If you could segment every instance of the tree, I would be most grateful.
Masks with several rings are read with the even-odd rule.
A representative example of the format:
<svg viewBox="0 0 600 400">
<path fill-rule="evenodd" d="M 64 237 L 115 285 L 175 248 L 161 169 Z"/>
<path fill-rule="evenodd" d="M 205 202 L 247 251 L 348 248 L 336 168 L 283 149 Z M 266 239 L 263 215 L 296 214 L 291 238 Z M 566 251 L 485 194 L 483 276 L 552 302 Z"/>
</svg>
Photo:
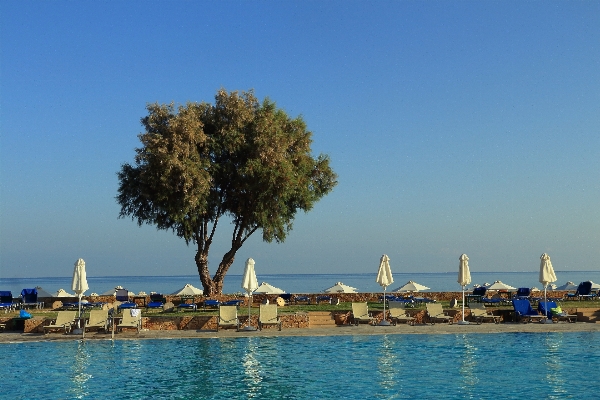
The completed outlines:
<svg viewBox="0 0 600 400">
<path fill-rule="evenodd" d="M 252 91 L 239 93 L 222 90 L 217 91 L 214 105 L 206 103 L 188 103 L 182 106 L 151 104 L 147 105 L 148 115 L 141 120 L 146 132 L 139 135 L 142 147 L 136 149 L 135 165 L 124 163 L 118 173 L 119 185 L 117 201 L 121 207 L 119 218 L 130 217 L 140 225 L 145 224 L 155 225 L 159 230 L 171 230 L 189 244 L 197 245 L 195 261 L 205 295 L 222 294 L 224 276 L 232 264 L 236 253 L 253 233 L 260 229 L 265 242 L 284 242 L 298 210 L 309 211 L 317 201 L 330 192 L 337 183 L 337 176 L 332 169 L 327 155 L 311 156 L 311 134 L 301 116 L 293 119 L 267 98 L 260 103 Z M 218 223 L 223 217 L 232 219 L 231 249 L 224 254 L 215 274 L 211 279 L 208 267 L 208 256 Z"/>
</svg>

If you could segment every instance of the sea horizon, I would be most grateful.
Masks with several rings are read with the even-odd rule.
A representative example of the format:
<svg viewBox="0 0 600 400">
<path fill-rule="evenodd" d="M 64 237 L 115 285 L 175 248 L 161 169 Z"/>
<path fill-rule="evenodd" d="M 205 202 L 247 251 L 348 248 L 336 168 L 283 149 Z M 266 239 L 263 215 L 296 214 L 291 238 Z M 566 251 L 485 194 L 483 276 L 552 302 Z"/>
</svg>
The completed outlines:
<svg viewBox="0 0 600 400">
<path fill-rule="evenodd" d="M 300 273 L 274 274 L 257 274 L 258 283 L 266 282 L 289 293 L 319 293 L 338 282 L 342 282 L 364 293 L 383 292 L 382 288 L 375 281 L 376 271 L 367 273 L 329 274 L 304 274 Z M 89 289 L 84 295 L 95 293 L 103 293 L 117 286 L 121 286 L 134 293 L 145 292 L 173 293 L 188 283 L 202 289 L 198 275 L 190 274 L 188 275 L 158 275 L 138 276 L 134 275 L 88 276 Z M 446 272 L 401 272 L 393 273 L 394 283 L 386 289 L 390 293 L 410 280 L 420 283 L 430 288 L 427 292 L 457 292 L 463 289 L 456 283 L 458 271 Z M 538 282 L 538 271 L 494 271 L 490 272 L 471 272 L 472 282 L 466 288 L 471 291 L 475 284 L 481 285 L 499 280 L 514 287 L 536 287 L 543 290 L 543 286 Z M 10 290 L 17 298 L 23 288 L 41 287 L 50 294 L 62 289 L 70 292 L 71 276 L 57 277 L 9 278 L 0 278 L 0 290 Z M 600 271 L 566 271 L 556 270 L 558 280 L 554 283 L 559 286 L 570 280 L 576 284 L 582 281 L 591 280 L 600 283 Z M 228 274 L 224 279 L 223 293 L 232 294 L 244 291 L 241 289 L 242 274 Z"/>
</svg>

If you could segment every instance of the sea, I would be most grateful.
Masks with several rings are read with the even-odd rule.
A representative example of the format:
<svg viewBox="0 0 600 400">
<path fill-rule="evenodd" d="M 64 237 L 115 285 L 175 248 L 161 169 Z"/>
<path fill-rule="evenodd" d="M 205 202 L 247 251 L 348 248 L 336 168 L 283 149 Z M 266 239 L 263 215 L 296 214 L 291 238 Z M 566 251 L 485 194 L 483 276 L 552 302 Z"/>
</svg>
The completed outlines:
<svg viewBox="0 0 600 400">
<path fill-rule="evenodd" d="M 382 288 L 376 283 L 376 272 L 372 273 L 340 274 L 257 274 L 258 283 L 266 282 L 289 293 L 319 293 L 339 282 L 356 288 L 358 292 L 367 293 L 382 292 Z M 87 275 L 89 289 L 85 294 L 97 293 L 102 295 L 120 285 L 133 293 L 146 292 L 156 292 L 166 294 L 174 293 L 188 283 L 198 288 L 202 288 L 198 275 L 158 276 L 99 276 Z M 461 287 L 457 282 L 458 272 L 446 272 L 444 273 L 393 273 L 394 283 L 386 290 L 390 292 L 411 280 L 428 287 L 431 292 L 461 291 Z M 22 289 L 40 287 L 51 294 L 61 289 L 70 292 L 72 276 L 59 277 L 13 278 L 0 278 L 0 291 L 11 291 L 14 297 L 18 297 Z M 542 286 L 538 281 L 538 271 L 533 272 L 471 272 L 472 282 L 467 289 L 471 289 L 476 284 L 481 285 L 499 280 L 513 287 L 536 287 L 543 290 Z M 558 278 L 557 285 L 562 285 L 568 281 L 578 283 L 589 280 L 600 283 L 600 271 L 555 271 Z M 225 277 L 223 294 L 233 294 L 243 292 L 241 287 L 242 275 L 229 274 Z"/>
</svg>

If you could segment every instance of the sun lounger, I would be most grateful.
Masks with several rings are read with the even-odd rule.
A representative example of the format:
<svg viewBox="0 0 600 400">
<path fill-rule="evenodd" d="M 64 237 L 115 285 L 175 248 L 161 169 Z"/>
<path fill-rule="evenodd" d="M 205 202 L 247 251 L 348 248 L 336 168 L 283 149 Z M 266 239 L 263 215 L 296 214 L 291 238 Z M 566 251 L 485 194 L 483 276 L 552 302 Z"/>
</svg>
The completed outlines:
<svg viewBox="0 0 600 400">
<path fill-rule="evenodd" d="M 107 332 L 109 323 L 108 310 L 91 310 L 90 315 L 84 326 L 84 332 L 91 328 L 96 328 L 101 329 Z"/>
<path fill-rule="evenodd" d="M 369 314 L 368 310 L 368 306 L 366 302 L 359 302 L 357 303 L 352 303 L 352 321 L 357 327 L 361 322 L 365 322 L 370 324 L 374 324 L 374 318 Z"/>
<path fill-rule="evenodd" d="M 512 301 L 515 314 L 518 321 L 522 320 L 526 323 L 535 320 L 542 322 L 548 318 L 544 315 L 541 315 L 533 309 L 529 300 L 523 299 L 513 299 Z"/>
<path fill-rule="evenodd" d="M 121 332 L 123 328 L 136 328 L 139 334 L 141 327 L 141 310 L 137 309 L 123 310 L 123 315 L 120 322 L 117 326 L 117 331 L 121 330 Z"/>
<path fill-rule="evenodd" d="M 205 299 L 203 303 L 203 309 L 205 310 L 208 308 L 206 307 L 213 308 L 220 308 L 218 307 L 222 304 L 221 303 L 219 300 L 209 299 Z M 223 303 L 223 305 L 238 305 L 236 304 L 227 304 Z"/>
<path fill-rule="evenodd" d="M 219 313 L 217 327 L 217 332 L 219 328 L 230 327 L 235 327 L 238 332 L 240 324 L 237 314 L 237 306 L 231 305 L 226 306 L 222 304 L 219 308 Z"/>
<path fill-rule="evenodd" d="M 38 300 L 38 295 L 37 290 L 38 289 L 35 288 L 31 289 L 23 289 L 21 293 L 22 302 L 21 305 L 22 308 L 25 309 L 29 307 L 37 308 L 41 308 L 41 304 Z"/>
<path fill-rule="evenodd" d="M 74 323 L 77 313 L 76 311 L 59 311 L 56 319 L 49 325 L 43 327 L 45 333 L 50 330 L 64 330 L 65 334 L 70 332 L 73 323 Z"/>
<path fill-rule="evenodd" d="M 5 312 L 6 313 L 10 311 L 16 307 L 13 303 L 12 292 L 8 291 L 0 291 L 0 309 L 4 310 Z"/>
<path fill-rule="evenodd" d="M 311 304 L 311 300 L 309 296 L 295 296 L 294 299 L 295 304 L 301 303 L 305 303 L 309 305 Z"/>
<path fill-rule="evenodd" d="M 516 293 L 515 296 L 516 299 L 529 299 L 531 294 L 531 292 L 530 288 L 525 287 L 523 288 L 518 288 Z"/>
<path fill-rule="evenodd" d="M 190 296 L 184 295 L 186 296 L 180 296 L 180 304 L 177 306 L 178 310 L 189 311 L 196 311 L 197 309 L 197 305 L 195 302 L 195 298 L 194 296 Z"/>
<path fill-rule="evenodd" d="M 399 321 L 404 321 L 410 325 L 414 325 L 415 318 L 407 315 L 405 308 L 405 303 L 400 301 L 389 301 L 389 314 L 393 325 L 396 326 Z"/>
<path fill-rule="evenodd" d="M 130 302 L 129 299 L 129 291 L 126 289 L 117 289 L 115 295 L 116 301 L 121 303 L 119 304 L 118 305 L 118 310 L 125 309 L 133 309 L 137 308 L 137 304 L 134 302 Z"/>
<path fill-rule="evenodd" d="M 541 300 L 538 306 L 538 311 L 547 316 L 548 319 L 552 320 L 556 319 L 557 321 L 564 320 L 571 322 L 577 322 L 577 315 L 571 315 L 564 312 L 560 309 L 554 301 L 549 301 L 545 302 Z"/>
<path fill-rule="evenodd" d="M 438 321 L 447 322 L 451 325 L 453 322 L 453 317 L 449 316 L 444 312 L 441 304 L 437 303 L 428 303 L 426 305 L 427 313 L 429 321 L 432 325 Z"/>
<path fill-rule="evenodd" d="M 277 325 L 280 332 L 282 329 L 282 323 L 280 319 L 277 314 L 277 304 L 261 304 L 259 310 L 259 320 L 258 324 L 259 330 L 263 330 L 262 329 L 264 325 Z"/>
<path fill-rule="evenodd" d="M 153 293 L 151 294 L 150 295 L 150 301 L 146 306 L 148 310 L 154 309 L 155 310 L 159 309 L 162 310 L 166 301 L 166 299 L 162 294 L 158 293 Z"/>
<path fill-rule="evenodd" d="M 316 300 L 316 304 L 323 303 L 327 303 L 331 304 L 332 303 L 332 299 L 331 296 L 325 295 L 320 295 L 322 296 L 317 296 Z"/>
<path fill-rule="evenodd" d="M 485 296 L 487 289 L 485 286 L 481 286 L 474 289 L 472 293 L 465 296 L 467 302 L 481 302 L 481 299 Z"/>
<path fill-rule="evenodd" d="M 469 303 L 469 308 L 471 312 L 471 316 L 479 325 L 486 320 L 493 320 L 497 325 L 500 321 L 500 316 L 496 316 L 486 309 L 484 303 L 475 303 L 471 302 L 473 303 Z"/>
</svg>

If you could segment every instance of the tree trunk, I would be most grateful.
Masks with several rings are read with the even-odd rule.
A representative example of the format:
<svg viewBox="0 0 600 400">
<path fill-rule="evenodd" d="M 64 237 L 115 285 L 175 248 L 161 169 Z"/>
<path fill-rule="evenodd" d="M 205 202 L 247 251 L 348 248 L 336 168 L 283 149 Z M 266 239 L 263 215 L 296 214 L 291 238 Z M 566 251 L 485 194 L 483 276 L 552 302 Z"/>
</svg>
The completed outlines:
<svg viewBox="0 0 600 400">
<path fill-rule="evenodd" d="M 208 267 L 208 251 L 205 251 L 199 248 L 198 252 L 196 254 L 195 259 L 200 278 L 203 288 L 205 296 L 212 296 L 222 294 L 225 275 L 232 264 L 233 264 L 237 250 L 241 247 L 241 244 L 233 244 L 231 249 L 225 254 L 213 278 L 210 277 L 210 273 Z"/>
</svg>

